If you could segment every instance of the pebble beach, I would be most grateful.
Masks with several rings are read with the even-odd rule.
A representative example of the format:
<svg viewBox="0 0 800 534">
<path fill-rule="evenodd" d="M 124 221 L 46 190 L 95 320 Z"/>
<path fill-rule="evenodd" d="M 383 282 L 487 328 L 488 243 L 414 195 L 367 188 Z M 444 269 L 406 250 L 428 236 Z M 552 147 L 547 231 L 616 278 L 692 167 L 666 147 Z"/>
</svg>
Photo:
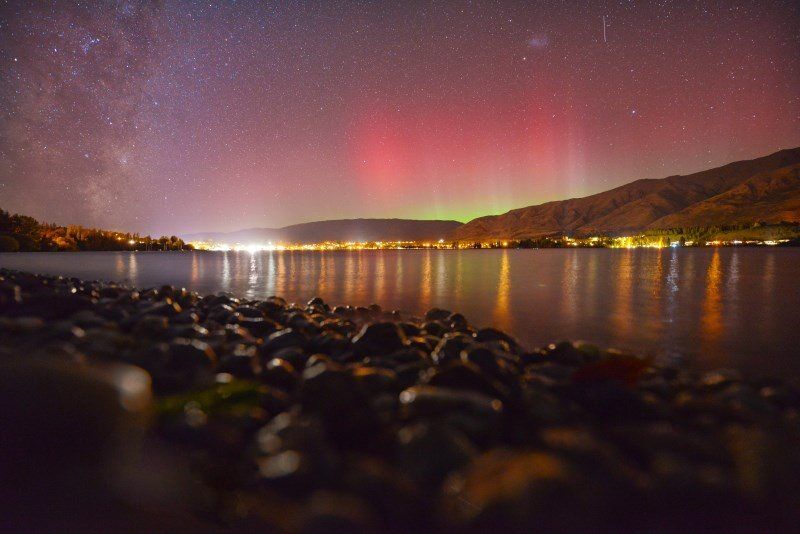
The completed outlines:
<svg viewBox="0 0 800 534">
<path fill-rule="evenodd" d="M 661 366 L 629 354 L 562 340 L 541 348 L 524 347 L 500 329 L 475 327 L 459 312 L 436 308 L 419 317 L 380 308 L 332 305 L 319 298 L 294 304 L 277 297 L 254 301 L 226 294 L 200 295 L 177 287 L 133 288 L 113 283 L 47 276 L 0 269 L 0 356 L 4 467 L 20 483 L 2 491 L 12 513 L 11 527 L 70 525 L 91 530 L 97 518 L 127 530 L 174 527 L 213 531 L 236 529 L 284 532 L 533 531 L 767 531 L 790 528 L 800 523 L 800 390 L 780 378 L 752 380 L 733 369 L 704 372 Z"/>
</svg>

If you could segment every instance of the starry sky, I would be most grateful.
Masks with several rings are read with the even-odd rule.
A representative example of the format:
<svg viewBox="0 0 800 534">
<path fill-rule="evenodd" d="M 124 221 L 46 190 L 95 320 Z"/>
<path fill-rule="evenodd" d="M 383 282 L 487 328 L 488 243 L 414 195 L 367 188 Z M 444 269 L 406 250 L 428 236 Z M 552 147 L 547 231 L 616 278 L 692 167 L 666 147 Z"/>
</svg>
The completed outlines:
<svg viewBox="0 0 800 534">
<path fill-rule="evenodd" d="M 764 2 L 674 1 L 341 1 L 30 1 L 0 1 L 0 207 L 48 221 L 163 234 L 282 225 L 333 218 L 372 217 L 467 219 L 540 202 L 595 193 L 640 178 L 687 173 L 800 145 L 800 5 L 793 0 Z"/>
</svg>

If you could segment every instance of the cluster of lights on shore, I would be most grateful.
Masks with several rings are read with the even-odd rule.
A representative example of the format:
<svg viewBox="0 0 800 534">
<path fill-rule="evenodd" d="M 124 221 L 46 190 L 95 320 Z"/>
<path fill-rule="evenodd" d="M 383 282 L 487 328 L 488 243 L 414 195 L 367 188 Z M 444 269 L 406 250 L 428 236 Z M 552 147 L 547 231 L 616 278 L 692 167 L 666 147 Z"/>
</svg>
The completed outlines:
<svg viewBox="0 0 800 534">
<path fill-rule="evenodd" d="M 300 244 L 248 243 L 235 243 L 231 244 L 206 241 L 198 241 L 189 243 L 195 250 L 247 252 L 252 253 L 270 251 L 324 251 L 347 250 L 393 250 L 416 249 L 461 249 L 484 248 L 517 248 L 520 242 L 507 240 L 477 243 L 471 242 L 446 242 L 443 238 L 433 242 L 399 241 L 360 242 L 354 241 L 345 242 L 331 241 L 319 243 Z M 671 241 L 667 244 L 660 240 L 648 241 L 646 235 L 608 238 L 604 237 L 574 238 L 566 237 L 558 238 L 566 247 L 645 248 L 667 248 L 707 246 L 774 246 L 790 241 L 786 239 L 766 240 L 735 240 L 691 241 Z"/>
<path fill-rule="evenodd" d="M 205 241 L 189 242 L 191 246 L 197 250 L 220 251 L 236 251 L 253 252 L 295 250 L 363 250 L 425 248 L 453 248 L 445 242 L 444 238 L 434 242 L 396 241 L 358 242 L 327 242 L 307 244 L 295 244 L 251 243 L 247 244 L 237 243 L 231 244 Z"/>
</svg>

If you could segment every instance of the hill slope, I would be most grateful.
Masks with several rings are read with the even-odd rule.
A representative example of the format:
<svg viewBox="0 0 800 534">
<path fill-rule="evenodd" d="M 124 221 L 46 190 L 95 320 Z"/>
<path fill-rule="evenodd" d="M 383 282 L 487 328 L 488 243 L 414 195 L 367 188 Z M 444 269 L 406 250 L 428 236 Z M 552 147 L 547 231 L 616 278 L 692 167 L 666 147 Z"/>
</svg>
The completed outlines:
<svg viewBox="0 0 800 534">
<path fill-rule="evenodd" d="M 750 223 L 756 221 L 774 224 L 786 221 L 800 221 L 800 163 L 772 171 L 757 174 L 725 192 L 691 206 L 676 213 L 663 217 L 648 225 L 652 229 L 704 226 L 715 226 Z"/>
<path fill-rule="evenodd" d="M 317 243 L 327 241 L 415 241 L 437 240 L 445 237 L 463 224 L 457 221 L 390 219 L 345 219 L 339 220 L 322 221 L 299 224 L 276 229 L 266 228 L 255 228 L 226 233 L 214 232 L 190 234 L 183 236 L 187 241 L 211 240 L 218 242 L 237 243 Z"/>
<path fill-rule="evenodd" d="M 552 202 L 513 210 L 501 215 L 477 218 L 456 229 L 449 237 L 454 240 L 467 241 L 532 238 L 553 235 L 572 235 L 619 234 L 651 228 L 657 220 L 671 224 L 680 220 L 668 217 L 729 191 L 757 174 L 769 172 L 800 163 L 800 147 L 781 151 L 758 159 L 735 162 L 721 167 L 683 176 L 673 176 L 661 179 L 641 179 L 608 191 L 586 197 Z M 796 220 L 800 215 L 790 204 L 780 212 L 793 216 L 782 220 Z M 754 220 L 768 220 L 765 216 L 760 215 Z M 754 216 L 752 210 L 742 217 Z M 698 210 L 694 217 L 702 218 Z"/>
</svg>

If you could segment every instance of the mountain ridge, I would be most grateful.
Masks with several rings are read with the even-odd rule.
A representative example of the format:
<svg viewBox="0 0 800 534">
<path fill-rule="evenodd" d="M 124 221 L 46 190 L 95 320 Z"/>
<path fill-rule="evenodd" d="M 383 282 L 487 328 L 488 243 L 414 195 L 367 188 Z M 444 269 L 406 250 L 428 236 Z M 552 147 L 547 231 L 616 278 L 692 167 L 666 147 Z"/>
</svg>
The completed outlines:
<svg viewBox="0 0 800 534">
<path fill-rule="evenodd" d="M 650 178 L 640 179 L 597 194 L 518 208 L 502 214 L 479 217 L 455 229 L 449 238 L 455 241 L 478 241 L 535 238 L 557 235 L 585 236 L 603 234 L 620 234 L 658 228 L 667 228 L 666 223 L 674 227 L 688 226 L 687 221 L 676 215 L 690 207 L 721 195 L 760 173 L 768 173 L 800 163 L 800 147 L 780 151 L 755 159 L 732 162 L 722 166 L 686 175 L 674 175 L 658 179 Z M 787 220 L 800 221 L 800 211 L 790 207 L 781 212 L 791 216 Z M 741 222 L 740 218 L 732 216 L 727 218 L 716 217 L 725 224 Z M 762 212 L 757 220 L 770 222 L 775 218 Z M 728 207 L 728 211 L 746 210 L 746 205 Z M 691 220 L 696 221 L 702 217 L 693 211 Z M 800 186 L 792 191 L 800 198 Z M 769 195 L 769 191 L 762 191 L 762 196 Z M 789 198 L 790 206 L 794 206 L 794 201 Z M 794 197 L 790 186 L 789 197 Z M 739 194 L 739 204 L 744 201 Z M 712 209 L 711 205 L 706 205 L 705 209 Z M 727 197 L 730 203 L 734 197 Z"/>
<path fill-rule="evenodd" d="M 445 238 L 464 223 L 451 220 L 422 220 L 391 218 L 353 218 L 306 222 L 279 228 L 256 228 L 244 229 L 231 232 L 205 232 L 186 234 L 181 236 L 188 241 L 210 241 L 234 243 L 258 242 L 293 243 L 312 243 L 328 241 L 356 241 L 360 242 L 381 241 L 417 241 L 436 240 Z"/>
</svg>

